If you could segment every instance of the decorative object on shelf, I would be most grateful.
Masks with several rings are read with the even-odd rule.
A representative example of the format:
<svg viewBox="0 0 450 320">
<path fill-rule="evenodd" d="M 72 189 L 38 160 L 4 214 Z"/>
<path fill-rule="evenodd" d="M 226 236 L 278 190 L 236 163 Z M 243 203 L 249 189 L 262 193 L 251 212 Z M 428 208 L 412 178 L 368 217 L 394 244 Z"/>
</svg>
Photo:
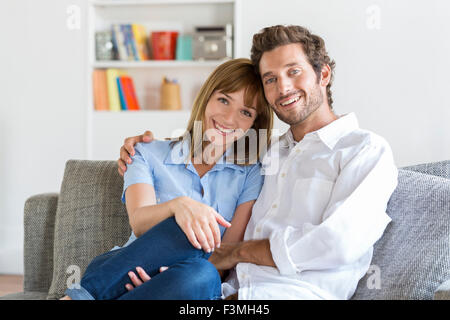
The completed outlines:
<svg viewBox="0 0 450 320">
<path fill-rule="evenodd" d="M 101 60 L 111 60 L 115 59 L 113 47 L 112 32 L 110 31 L 100 31 L 95 33 L 95 42 L 96 56 L 96 60 L 100 61 Z"/>
<path fill-rule="evenodd" d="M 177 41 L 178 33 L 177 31 L 160 31 L 156 32 L 151 32 L 151 44 L 153 56 L 153 60 L 175 60 L 175 54 Z"/>
<path fill-rule="evenodd" d="M 196 31 L 194 35 L 193 56 L 194 60 L 223 59 L 228 58 L 232 58 L 232 24 L 227 24 L 223 26 L 212 26 L 196 27 Z"/>
<path fill-rule="evenodd" d="M 186 35 L 179 35 L 177 39 L 176 52 L 176 60 L 192 60 L 192 36 L 190 35 L 184 34 Z"/>
<path fill-rule="evenodd" d="M 181 108 L 180 87 L 176 80 L 169 80 L 166 78 L 164 78 L 161 85 L 161 110 L 180 110 Z"/>
</svg>

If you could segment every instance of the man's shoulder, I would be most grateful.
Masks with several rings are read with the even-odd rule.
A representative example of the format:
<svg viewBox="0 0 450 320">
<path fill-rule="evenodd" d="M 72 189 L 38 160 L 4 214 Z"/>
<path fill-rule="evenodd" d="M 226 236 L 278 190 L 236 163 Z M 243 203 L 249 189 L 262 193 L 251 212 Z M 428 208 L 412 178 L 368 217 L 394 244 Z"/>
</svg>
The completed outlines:
<svg viewBox="0 0 450 320">
<path fill-rule="evenodd" d="M 389 144 L 385 138 L 378 134 L 366 129 L 359 128 L 342 137 L 336 145 L 335 151 L 344 148 L 350 148 L 352 147 L 358 149 L 362 149 L 363 147 L 390 148 Z"/>
</svg>

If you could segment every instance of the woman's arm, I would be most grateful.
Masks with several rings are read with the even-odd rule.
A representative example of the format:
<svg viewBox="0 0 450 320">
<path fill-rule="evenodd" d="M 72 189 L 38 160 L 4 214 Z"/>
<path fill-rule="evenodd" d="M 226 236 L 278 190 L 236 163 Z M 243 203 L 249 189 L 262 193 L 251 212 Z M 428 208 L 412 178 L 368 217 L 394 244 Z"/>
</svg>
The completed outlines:
<svg viewBox="0 0 450 320">
<path fill-rule="evenodd" d="M 256 200 L 252 200 L 241 204 L 236 208 L 235 213 L 231 222 L 231 227 L 226 230 L 222 239 L 222 242 L 227 242 L 231 243 L 243 241 L 244 237 L 245 230 L 251 215 L 253 206 Z"/>
<path fill-rule="evenodd" d="M 156 204 L 155 190 L 150 184 L 138 183 L 128 187 L 125 194 L 126 206 L 129 217 L 130 225 L 134 233 L 138 237 L 160 222 L 172 216 L 174 216 L 178 224 L 194 247 L 209 252 L 221 243 L 221 239 L 218 223 L 225 227 L 230 227 L 230 223 L 227 221 L 211 207 L 185 196 L 176 198 L 160 204 Z"/>
<path fill-rule="evenodd" d="M 143 183 L 138 183 L 128 187 L 125 194 L 126 204 L 130 225 L 136 237 L 138 237 L 160 222 L 172 216 L 172 214 L 168 202 L 160 204 L 156 204 L 156 197 L 154 188 L 151 185 Z"/>
</svg>

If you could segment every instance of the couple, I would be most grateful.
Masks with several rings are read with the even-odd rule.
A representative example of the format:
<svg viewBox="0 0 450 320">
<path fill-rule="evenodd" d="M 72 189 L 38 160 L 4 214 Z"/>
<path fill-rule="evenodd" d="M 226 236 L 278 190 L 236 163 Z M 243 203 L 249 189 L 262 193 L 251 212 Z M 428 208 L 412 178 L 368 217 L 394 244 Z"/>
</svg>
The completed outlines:
<svg viewBox="0 0 450 320">
<path fill-rule="evenodd" d="M 388 201 L 397 184 L 397 171 L 389 145 L 381 137 L 360 128 L 354 113 L 337 117 L 332 110 L 331 87 L 334 63 L 329 57 L 322 39 L 300 26 L 272 26 L 254 35 L 250 61 L 243 59 L 231 60 L 218 67 L 202 87 L 195 101 L 186 133 L 179 141 L 154 141 L 150 143 L 137 143 L 151 140 L 148 136 L 130 137 L 120 151 L 119 172 L 124 174 L 123 200 L 126 204 L 133 233 L 127 243 L 95 258 L 87 268 L 79 288 L 68 288 L 65 299 L 214 299 L 227 298 L 250 299 L 350 299 L 370 265 L 374 244 L 382 235 L 390 219 L 385 212 Z M 253 162 L 250 142 L 241 153 L 238 145 L 253 130 L 266 130 L 266 136 L 257 135 L 256 155 L 263 163 Z M 270 142 L 272 122 L 272 109 L 282 121 L 290 124 L 290 129 L 277 141 Z M 270 150 L 263 156 L 259 151 L 270 144 Z M 194 130 L 200 122 L 201 130 Z"/>
</svg>

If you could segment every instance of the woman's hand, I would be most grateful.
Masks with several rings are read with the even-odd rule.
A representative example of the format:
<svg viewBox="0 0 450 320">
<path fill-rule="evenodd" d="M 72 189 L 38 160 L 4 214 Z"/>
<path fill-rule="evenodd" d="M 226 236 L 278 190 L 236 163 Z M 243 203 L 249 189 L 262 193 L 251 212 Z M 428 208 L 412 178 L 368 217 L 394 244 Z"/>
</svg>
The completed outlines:
<svg viewBox="0 0 450 320">
<path fill-rule="evenodd" d="M 130 291 L 148 281 L 152 278 L 146 273 L 144 269 L 140 267 L 136 267 L 137 275 L 132 271 L 129 272 L 128 275 L 129 276 L 132 283 L 133 284 L 127 283 L 125 286 L 128 291 Z M 162 266 L 164 267 L 160 267 L 160 272 L 162 272 L 168 269 L 168 267 Z"/>
<path fill-rule="evenodd" d="M 186 235 L 191 244 L 198 249 L 202 249 L 206 252 L 214 251 L 214 247 L 220 247 L 221 239 L 221 234 L 218 224 L 228 228 L 232 225 L 227 221 L 218 213 L 214 209 L 207 205 L 184 196 L 176 198 L 170 201 L 170 209 L 173 213 L 177 223 Z"/>
<path fill-rule="evenodd" d="M 120 157 L 117 161 L 118 165 L 118 171 L 121 176 L 123 176 L 126 169 L 126 164 L 131 164 L 132 160 L 130 156 L 134 156 L 135 152 L 134 147 L 137 143 L 141 142 L 145 142 L 147 143 L 153 141 L 153 135 L 151 131 L 144 131 L 146 132 L 142 135 L 131 137 L 126 138 L 123 145 L 120 149 Z"/>
</svg>

